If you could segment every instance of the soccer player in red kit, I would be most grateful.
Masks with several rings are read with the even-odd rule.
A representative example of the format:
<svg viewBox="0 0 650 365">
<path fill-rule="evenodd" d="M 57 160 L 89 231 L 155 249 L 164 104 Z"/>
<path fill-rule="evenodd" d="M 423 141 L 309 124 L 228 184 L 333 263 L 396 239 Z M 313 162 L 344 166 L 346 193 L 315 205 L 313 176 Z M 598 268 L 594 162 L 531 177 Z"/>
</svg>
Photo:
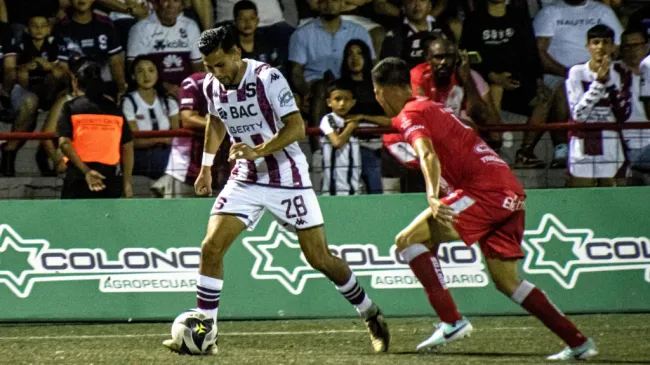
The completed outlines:
<svg viewBox="0 0 650 365">
<path fill-rule="evenodd" d="M 376 97 L 390 119 L 381 117 L 362 117 L 377 124 L 396 127 L 414 149 L 425 179 L 429 207 L 395 238 L 397 248 L 423 286 L 430 302 L 441 321 L 432 336 L 419 345 L 418 349 L 433 348 L 467 336 L 473 329 L 469 321 L 459 313 L 444 280 L 436 255 L 440 244 L 460 240 L 469 245 L 478 242 L 485 257 L 488 269 L 496 288 L 539 319 L 569 346 L 561 352 L 548 357 L 549 360 L 585 359 L 597 355 L 594 342 L 584 336 L 569 319 L 552 304 L 543 291 L 517 276 L 517 260 L 524 258 L 520 243 L 524 230 L 526 196 L 522 187 L 504 161 L 469 127 L 464 124 L 442 105 L 425 98 L 413 98 L 410 86 L 409 70 L 405 62 L 396 58 L 386 58 L 371 71 Z M 441 199 L 438 191 L 450 194 Z"/>
</svg>

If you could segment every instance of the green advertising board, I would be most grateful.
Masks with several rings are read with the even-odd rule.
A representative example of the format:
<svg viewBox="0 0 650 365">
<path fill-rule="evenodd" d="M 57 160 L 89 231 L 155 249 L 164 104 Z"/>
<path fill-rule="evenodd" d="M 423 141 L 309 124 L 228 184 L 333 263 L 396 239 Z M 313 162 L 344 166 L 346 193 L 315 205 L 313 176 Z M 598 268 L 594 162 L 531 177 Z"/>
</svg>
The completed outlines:
<svg viewBox="0 0 650 365">
<path fill-rule="evenodd" d="M 194 288 L 202 240 L 213 199 L 141 200 L 92 201 L 0 201 L 0 321 L 137 320 L 169 320 L 185 309 L 195 307 Z M 650 206 L 650 188 L 618 188 L 611 189 L 542 190 L 530 191 L 527 202 L 526 234 L 522 244 L 528 257 L 521 262 L 522 276 L 545 290 L 559 307 L 569 313 L 650 311 Z M 224 286 L 221 300 L 220 319 L 263 318 L 304 318 L 354 316 L 354 312 L 330 282 L 308 265 L 301 254 L 295 235 L 283 231 L 267 213 L 252 231 L 243 233 L 226 256 Z M 389 316 L 427 315 L 432 313 L 422 289 L 408 267 L 395 251 L 393 241 L 396 234 L 428 205 L 423 194 L 377 196 L 327 197 L 320 199 L 326 223 L 326 234 L 331 250 L 349 263 L 371 296 Z M 439 255 L 447 283 L 462 312 L 469 315 L 522 313 L 521 309 L 494 289 L 478 247 L 455 242 L 442 246 Z"/>
</svg>

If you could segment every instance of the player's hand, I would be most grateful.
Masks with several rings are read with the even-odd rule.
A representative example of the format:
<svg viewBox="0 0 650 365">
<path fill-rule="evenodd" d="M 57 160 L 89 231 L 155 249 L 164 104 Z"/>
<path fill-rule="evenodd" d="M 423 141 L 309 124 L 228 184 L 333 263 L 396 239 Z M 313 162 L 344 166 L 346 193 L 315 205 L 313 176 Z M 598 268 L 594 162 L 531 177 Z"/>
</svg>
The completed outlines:
<svg viewBox="0 0 650 365">
<path fill-rule="evenodd" d="M 87 183 L 90 190 L 93 191 L 97 192 L 102 190 L 106 187 L 103 181 L 105 178 L 103 175 L 98 172 L 94 170 L 89 170 L 85 175 L 85 179 Z"/>
<path fill-rule="evenodd" d="M 194 184 L 196 196 L 211 196 L 212 192 L 212 179 L 211 172 L 209 167 L 203 167 L 196 180 Z"/>
<path fill-rule="evenodd" d="M 240 142 L 232 145 L 230 149 L 228 162 L 233 161 L 240 159 L 244 159 L 250 161 L 254 161 L 261 157 L 254 149 L 245 143 Z"/>
<path fill-rule="evenodd" d="M 429 206 L 432 212 L 433 218 L 439 222 L 446 225 L 450 225 L 456 221 L 457 217 L 457 213 L 450 206 L 443 204 L 441 200 L 433 197 L 428 197 Z"/>
<path fill-rule="evenodd" d="M 458 73 L 460 78 L 463 83 L 472 82 L 471 70 L 470 65 L 469 58 L 468 54 L 466 50 L 459 50 L 458 55 L 459 53 L 460 61 L 461 61 L 458 69 Z"/>
<path fill-rule="evenodd" d="M 597 71 L 597 81 L 604 84 L 608 82 L 610 77 L 610 57 L 609 55 L 605 55 Z"/>
<path fill-rule="evenodd" d="M 503 86 L 505 90 L 510 90 L 515 89 L 520 87 L 520 82 L 512 78 L 512 74 L 508 72 L 499 73 L 491 72 L 488 76 L 489 81 L 495 84 Z"/>
</svg>

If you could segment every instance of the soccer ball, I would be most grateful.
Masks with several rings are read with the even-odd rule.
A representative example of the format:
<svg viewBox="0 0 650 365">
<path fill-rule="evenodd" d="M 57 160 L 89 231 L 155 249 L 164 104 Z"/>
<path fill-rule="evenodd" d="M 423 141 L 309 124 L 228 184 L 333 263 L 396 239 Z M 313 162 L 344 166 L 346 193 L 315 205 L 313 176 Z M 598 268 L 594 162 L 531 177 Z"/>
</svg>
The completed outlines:
<svg viewBox="0 0 650 365">
<path fill-rule="evenodd" d="M 201 311 L 196 309 L 192 309 L 182 313 L 174 320 L 171 330 L 172 340 L 178 345 L 178 349 L 180 353 L 191 355 L 204 355 L 215 351 L 211 347 L 217 343 L 217 327 L 210 316 Z"/>
</svg>

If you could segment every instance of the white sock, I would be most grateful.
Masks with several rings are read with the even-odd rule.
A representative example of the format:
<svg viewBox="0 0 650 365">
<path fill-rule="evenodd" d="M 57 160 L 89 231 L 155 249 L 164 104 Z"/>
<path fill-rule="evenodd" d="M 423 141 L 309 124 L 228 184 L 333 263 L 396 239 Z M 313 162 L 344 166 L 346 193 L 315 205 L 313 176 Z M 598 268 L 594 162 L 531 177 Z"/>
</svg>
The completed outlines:
<svg viewBox="0 0 650 365">
<path fill-rule="evenodd" d="M 199 275 L 197 287 L 197 307 L 212 317 L 216 324 L 221 290 L 223 286 L 223 280 L 202 275 Z"/>
<path fill-rule="evenodd" d="M 372 306 L 372 301 L 365 292 L 363 288 L 359 285 L 356 279 L 356 277 L 353 272 L 350 278 L 347 283 L 337 288 L 342 295 L 356 308 L 359 314 L 363 316 Z"/>
</svg>

